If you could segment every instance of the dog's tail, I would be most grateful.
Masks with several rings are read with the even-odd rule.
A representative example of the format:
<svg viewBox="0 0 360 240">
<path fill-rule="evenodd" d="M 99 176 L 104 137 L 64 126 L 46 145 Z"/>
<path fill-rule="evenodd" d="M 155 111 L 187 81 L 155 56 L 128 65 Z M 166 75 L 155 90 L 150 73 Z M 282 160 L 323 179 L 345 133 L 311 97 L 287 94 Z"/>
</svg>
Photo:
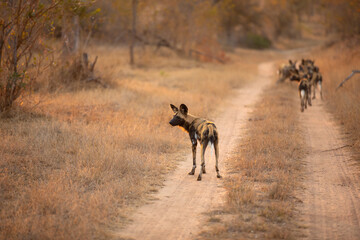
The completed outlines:
<svg viewBox="0 0 360 240">
<path fill-rule="evenodd" d="M 213 145 L 214 141 L 215 143 L 216 137 L 214 129 L 214 125 L 213 124 L 209 124 L 208 127 L 208 131 L 209 131 L 208 135 L 210 143 Z"/>
</svg>

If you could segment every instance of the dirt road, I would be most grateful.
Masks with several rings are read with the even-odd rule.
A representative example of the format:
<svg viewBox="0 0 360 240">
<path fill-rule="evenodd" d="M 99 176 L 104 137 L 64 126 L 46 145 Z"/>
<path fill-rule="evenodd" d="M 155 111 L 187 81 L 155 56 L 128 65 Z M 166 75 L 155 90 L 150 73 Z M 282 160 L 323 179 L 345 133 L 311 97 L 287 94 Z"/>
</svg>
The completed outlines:
<svg viewBox="0 0 360 240">
<path fill-rule="evenodd" d="M 301 190 L 297 191 L 297 198 L 303 202 L 299 204 L 297 217 L 300 227 L 297 231 L 298 238 L 313 239 L 360 239 L 360 178 L 355 164 L 350 158 L 347 145 L 342 138 L 341 132 L 337 127 L 330 115 L 324 109 L 323 102 L 316 100 L 310 108 L 300 115 L 300 121 L 303 126 L 308 147 L 308 153 L 304 161 L 305 167 Z M 192 160 L 191 153 L 179 165 L 173 174 L 168 177 L 163 188 L 153 196 L 155 200 L 139 208 L 131 218 L 132 222 L 115 235 L 120 239 L 192 239 L 196 237 L 207 218 L 204 214 L 223 204 L 225 191 L 222 185 L 222 180 L 217 179 L 214 167 L 214 158 L 208 149 L 206 157 L 207 173 L 201 182 L 196 181 L 196 176 L 187 175 L 191 168 Z M 236 145 L 241 139 L 241 134 L 244 130 L 248 115 L 252 110 L 252 106 L 257 100 L 262 91 L 271 81 L 274 70 L 274 63 L 262 63 L 259 67 L 257 80 L 238 90 L 235 97 L 227 101 L 225 110 L 219 110 L 219 117 L 215 120 L 220 133 L 220 172 L 225 176 L 226 160 Z M 200 159 L 199 150 L 197 159 Z"/>
<path fill-rule="evenodd" d="M 200 229 L 200 225 L 207 219 L 204 214 L 222 203 L 224 194 L 224 190 L 222 186 L 222 180 L 216 178 L 215 167 L 213 152 L 211 156 L 209 148 L 206 157 L 207 174 L 203 175 L 203 180 L 200 182 L 196 181 L 196 175 L 200 169 L 198 165 L 195 176 L 190 176 L 186 174 L 191 170 L 192 160 L 191 154 L 187 156 L 185 160 L 181 162 L 173 174 L 168 177 L 163 188 L 154 196 L 155 200 L 150 203 L 139 208 L 132 218 L 133 222 L 116 235 L 121 239 L 154 239 L 158 240 L 163 239 L 191 239 L 195 237 Z M 272 63 L 264 63 L 259 65 L 259 73 L 257 81 L 251 83 L 238 91 L 235 98 L 229 100 L 225 111 L 223 111 L 215 121 L 220 134 L 220 173 L 226 177 L 224 160 L 225 161 L 241 136 L 241 133 L 248 118 L 248 114 L 251 110 L 251 105 L 255 103 L 265 86 L 271 82 L 271 75 L 274 71 Z M 198 151 L 197 159 L 200 159 L 199 150 Z"/>
<path fill-rule="evenodd" d="M 308 239 L 360 239 L 360 182 L 358 168 L 350 158 L 349 148 L 342 138 L 339 130 L 331 117 L 324 109 L 321 100 L 316 100 L 311 107 L 302 114 L 300 120 L 303 124 L 305 131 L 307 144 L 310 147 L 309 152 L 305 160 L 304 188 L 298 194 L 298 198 L 303 201 L 299 209 L 301 224 L 305 228 L 302 232 L 302 237 Z"/>
</svg>

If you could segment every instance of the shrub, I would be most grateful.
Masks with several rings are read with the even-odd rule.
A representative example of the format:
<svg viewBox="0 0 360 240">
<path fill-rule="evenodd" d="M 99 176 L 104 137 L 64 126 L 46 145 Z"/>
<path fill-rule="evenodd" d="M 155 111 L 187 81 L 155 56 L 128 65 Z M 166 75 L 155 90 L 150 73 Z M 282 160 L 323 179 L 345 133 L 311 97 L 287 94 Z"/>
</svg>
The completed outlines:
<svg viewBox="0 0 360 240">
<path fill-rule="evenodd" d="M 246 43 L 247 47 L 253 48 L 256 49 L 265 49 L 271 47 L 271 41 L 266 37 L 253 33 L 248 33 L 246 37 Z"/>
<path fill-rule="evenodd" d="M 10 1 L 2 1 L 0 4 L 0 71 L 0 113 L 10 108 L 15 100 L 21 95 L 26 85 L 34 81 L 40 71 L 41 59 L 38 57 L 48 50 L 39 41 L 45 27 L 50 20 L 51 16 L 59 2 L 54 2 L 44 5 L 38 0 L 30 0 L 17 3 Z"/>
</svg>

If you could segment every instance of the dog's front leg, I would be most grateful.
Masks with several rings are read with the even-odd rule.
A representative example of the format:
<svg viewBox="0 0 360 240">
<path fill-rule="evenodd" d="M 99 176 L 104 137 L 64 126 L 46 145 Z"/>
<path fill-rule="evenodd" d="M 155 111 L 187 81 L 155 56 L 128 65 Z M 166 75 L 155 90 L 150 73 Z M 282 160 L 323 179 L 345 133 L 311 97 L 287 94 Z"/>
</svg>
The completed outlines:
<svg viewBox="0 0 360 240">
<path fill-rule="evenodd" d="M 196 152 L 197 144 L 197 140 L 196 138 L 192 138 L 191 140 L 192 144 L 193 161 L 193 165 L 192 169 L 189 173 L 189 175 L 194 175 L 196 166 Z"/>
</svg>

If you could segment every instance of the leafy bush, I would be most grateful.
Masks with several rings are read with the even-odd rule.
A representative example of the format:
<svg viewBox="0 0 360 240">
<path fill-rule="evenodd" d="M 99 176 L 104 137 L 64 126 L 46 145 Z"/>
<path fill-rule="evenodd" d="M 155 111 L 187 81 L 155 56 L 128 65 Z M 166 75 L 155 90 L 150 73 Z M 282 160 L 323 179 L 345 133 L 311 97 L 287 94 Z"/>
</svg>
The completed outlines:
<svg viewBox="0 0 360 240">
<path fill-rule="evenodd" d="M 246 37 L 246 46 L 251 48 L 258 49 L 265 49 L 271 47 L 271 41 L 267 38 L 263 36 L 253 33 L 248 33 Z"/>
</svg>

